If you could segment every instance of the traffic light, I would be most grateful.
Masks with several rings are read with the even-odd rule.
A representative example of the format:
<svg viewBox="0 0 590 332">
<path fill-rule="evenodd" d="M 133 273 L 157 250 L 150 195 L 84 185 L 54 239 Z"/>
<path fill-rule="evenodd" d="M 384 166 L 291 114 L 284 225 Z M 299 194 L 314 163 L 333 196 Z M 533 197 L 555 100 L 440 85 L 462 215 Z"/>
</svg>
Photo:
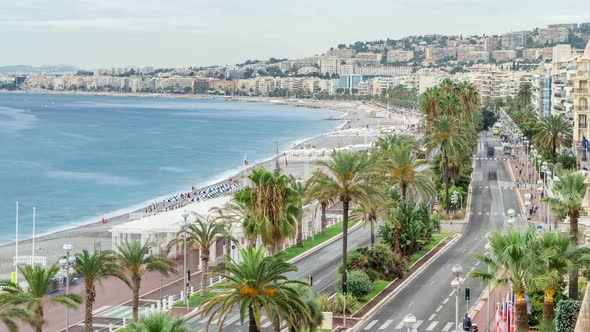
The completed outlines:
<svg viewBox="0 0 590 332">
<path fill-rule="evenodd" d="M 465 288 L 465 300 L 468 301 L 470 300 L 470 288 Z"/>
<path fill-rule="evenodd" d="M 189 269 L 186 273 L 187 275 L 187 281 L 190 281 L 191 279 L 191 274 Z"/>
<path fill-rule="evenodd" d="M 342 293 L 345 297 L 347 294 L 347 283 L 348 282 L 344 281 L 342 283 Z"/>
</svg>

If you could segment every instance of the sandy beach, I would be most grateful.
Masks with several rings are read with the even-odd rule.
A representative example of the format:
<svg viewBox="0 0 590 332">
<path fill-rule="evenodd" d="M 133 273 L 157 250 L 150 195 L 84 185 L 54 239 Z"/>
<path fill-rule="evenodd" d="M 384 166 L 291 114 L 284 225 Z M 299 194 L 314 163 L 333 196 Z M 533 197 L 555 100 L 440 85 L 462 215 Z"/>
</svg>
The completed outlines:
<svg viewBox="0 0 590 332">
<path fill-rule="evenodd" d="M 287 173 L 299 179 L 307 179 L 315 169 L 314 161 L 321 157 L 304 157 L 297 151 L 303 149 L 330 150 L 351 145 L 362 145 L 369 144 L 376 139 L 383 128 L 406 128 L 409 123 L 416 123 L 417 119 L 407 110 L 390 110 L 390 112 L 376 106 L 357 102 L 277 100 L 276 98 L 240 97 L 231 100 L 254 102 L 270 102 L 312 108 L 319 108 L 335 110 L 346 114 L 340 119 L 326 119 L 321 121 L 335 121 L 334 128 L 346 121 L 346 125 L 332 132 L 306 140 L 294 146 L 288 151 L 280 151 L 278 161 L 281 168 Z M 35 256 L 46 256 L 48 265 L 54 263 L 63 255 L 62 247 L 64 243 L 73 244 L 74 252 L 86 249 L 91 251 L 96 248 L 111 249 L 111 234 L 109 230 L 112 226 L 124 223 L 141 217 L 145 212 L 145 207 L 136 211 L 118 216 L 109 218 L 107 223 L 96 222 L 38 237 L 35 241 Z M 13 260 L 15 253 L 15 243 L 0 247 L 0 278 L 5 279 L 10 277 L 10 272 L 14 271 Z M 276 157 L 264 162 L 252 165 L 231 177 L 235 179 L 240 179 L 246 177 L 252 169 L 262 166 L 274 169 L 276 162 Z M 19 255 L 31 255 L 31 240 L 19 242 Z M 165 209 L 160 201 L 158 208 L 165 214 Z M 383 117 L 374 117 L 375 112 L 382 112 Z M 189 183 L 185 192 L 191 191 Z M 190 203 L 186 200 L 178 205 Z"/>
</svg>

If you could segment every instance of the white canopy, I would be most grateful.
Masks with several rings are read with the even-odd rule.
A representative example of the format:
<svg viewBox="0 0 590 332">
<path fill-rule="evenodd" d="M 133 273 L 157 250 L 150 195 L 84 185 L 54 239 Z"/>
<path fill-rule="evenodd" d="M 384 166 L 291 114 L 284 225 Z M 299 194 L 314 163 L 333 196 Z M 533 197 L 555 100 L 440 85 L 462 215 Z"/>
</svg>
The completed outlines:
<svg viewBox="0 0 590 332">
<path fill-rule="evenodd" d="M 182 215 L 184 211 L 193 212 L 205 217 L 210 215 L 209 210 L 214 207 L 221 207 L 231 199 L 231 196 L 221 196 L 204 201 L 191 203 L 181 208 L 155 214 L 114 226 L 109 230 L 113 233 L 126 234 L 157 233 L 174 233 L 179 231 L 182 223 L 184 222 Z M 188 222 L 194 220 L 194 217 L 189 216 Z"/>
</svg>

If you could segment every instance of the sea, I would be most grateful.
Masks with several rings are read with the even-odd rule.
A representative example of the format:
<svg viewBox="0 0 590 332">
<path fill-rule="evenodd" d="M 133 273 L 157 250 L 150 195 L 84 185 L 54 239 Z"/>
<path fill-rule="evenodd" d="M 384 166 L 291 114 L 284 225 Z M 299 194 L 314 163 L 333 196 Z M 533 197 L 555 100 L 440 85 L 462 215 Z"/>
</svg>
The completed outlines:
<svg viewBox="0 0 590 332">
<path fill-rule="evenodd" d="M 304 140 L 332 130 L 343 122 L 321 120 L 343 116 L 341 112 L 265 103 L 234 102 L 221 99 L 184 99 L 112 96 L 0 93 L 0 245 L 15 241 L 15 204 L 19 201 L 19 239 L 32 237 L 32 208 L 36 207 L 36 235 L 46 234 L 132 211 L 174 194 L 216 182 L 235 174 L 243 167 L 245 158 L 252 163 L 270 158 L 276 154 L 276 149 L 285 150 Z"/>
</svg>

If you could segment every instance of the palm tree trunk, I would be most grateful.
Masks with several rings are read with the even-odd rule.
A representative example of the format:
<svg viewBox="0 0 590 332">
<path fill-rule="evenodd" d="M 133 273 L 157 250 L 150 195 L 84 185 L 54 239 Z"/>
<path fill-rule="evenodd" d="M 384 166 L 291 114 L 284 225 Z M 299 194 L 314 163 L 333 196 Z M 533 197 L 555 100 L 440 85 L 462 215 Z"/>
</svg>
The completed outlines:
<svg viewBox="0 0 590 332">
<path fill-rule="evenodd" d="M 569 282 L 569 299 L 578 300 L 578 267 L 574 263 L 570 269 Z M 577 246 L 578 244 L 578 225 L 579 211 L 575 210 L 570 214 L 570 234 L 573 243 Z M 573 263 L 577 261 L 579 257 L 576 256 L 572 258 Z"/>
<path fill-rule="evenodd" d="M 201 257 L 202 269 L 201 282 L 201 286 L 200 295 L 204 298 L 207 294 L 208 269 L 210 267 L 208 266 L 209 258 L 209 250 L 205 250 L 201 247 Z"/>
<path fill-rule="evenodd" d="M 374 246 L 375 242 L 375 228 L 376 218 L 372 218 L 372 216 L 369 220 L 370 225 L 371 241 L 371 246 Z"/>
<path fill-rule="evenodd" d="M 139 318 L 139 299 L 140 281 L 138 280 L 133 280 L 133 286 L 132 291 L 133 295 L 132 304 L 132 317 L 134 322 L 138 322 Z"/>
<path fill-rule="evenodd" d="M 303 247 L 302 229 L 303 219 L 304 218 L 300 218 L 298 221 L 297 227 L 297 231 L 296 246 L 299 247 Z"/>
<path fill-rule="evenodd" d="M 550 288 L 544 291 L 543 313 L 543 320 L 549 322 L 553 322 L 554 316 L 554 305 L 553 296 L 555 292 L 555 290 Z"/>
<path fill-rule="evenodd" d="M 252 307 L 250 307 L 248 308 L 249 312 L 249 332 L 260 332 L 260 330 L 256 323 L 256 321 Z"/>
<path fill-rule="evenodd" d="M 87 284 L 86 286 L 85 297 L 85 316 L 84 320 L 85 328 L 85 332 L 93 332 L 92 328 L 93 326 L 92 321 L 93 323 L 93 306 L 95 298 L 95 296 L 92 283 L 91 285 Z"/>
<path fill-rule="evenodd" d="M 41 302 L 35 310 L 35 315 L 34 315 L 36 319 L 35 327 L 35 331 L 38 332 L 43 332 L 44 316 L 44 312 L 43 305 Z"/>
<path fill-rule="evenodd" d="M 326 235 L 327 221 L 326 215 L 327 209 L 327 204 L 326 202 L 322 202 L 320 203 L 321 209 L 321 233 L 324 237 Z"/>
<path fill-rule="evenodd" d="M 401 188 L 401 192 L 402 200 L 403 201 L 405 202 L 407 198 L 407 186 L 406 184 L 402 184 Z"/>
<path fill-rule="evenodd" d="M 231 258 L 231 245 L 232 247 L 231 239 L 229 238 L 227 238 L 225 244 L 225 252 L 228 258 Z"/>
<path fill-rule="evenodd" d="M 347 200 L 342 201 L 343 207 L 343 225 L 342 248 L 342 257 L 344 269 L 342 275 L 342 283 L 347 284 L 347 249 L 348 227 L 348 223 L 349 215 L 348 217 L 349 209 L 349 201 Z"/>
<path fill-rule="evenodd" d="M 445 199 L 446 205 L 446 211 L 447 217 L 449 214 L 449 207 L 450 203 L 449 196 L 449 183 L 448 164 L 449 162 L 447 154 L 445 152 L 444 161 L 444 170 L 443 168 L 445 187 L 445 191 L 446 201 Z"/>
<path fill-rule="evenodd" d="M 527 307 L 525 300 L 525 293 L 515 293 L 516 299 L 516 304 L 515 309 L 516 315 L 517 331 L 529 331 L 529 329 Z"/>
</svg>

